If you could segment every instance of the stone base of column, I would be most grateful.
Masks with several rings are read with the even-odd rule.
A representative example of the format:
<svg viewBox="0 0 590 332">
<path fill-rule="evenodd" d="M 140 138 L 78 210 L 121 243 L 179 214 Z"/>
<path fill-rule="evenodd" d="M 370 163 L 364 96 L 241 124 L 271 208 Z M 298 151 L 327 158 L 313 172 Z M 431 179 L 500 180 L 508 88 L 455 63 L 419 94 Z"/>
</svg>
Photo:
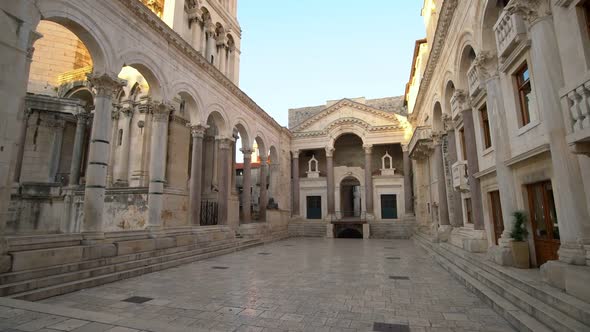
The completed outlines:
<svg viewBox="0 0 590 332">
<path fill-rule="evenodd" d="M 555 287 L 563 290 L 567 293 L 580 299 L 587 302 L 590 302 L 590 287 L 587 286 L 590 284 L 590 266 L 578 266 L 569 264 L 559 261 L 549 261 L 541 266 L 540 269 L 544 281 Z"/>
<path fill-rule="evenodd" d="M 12 265 L 12 257 L 8 255 L 3 255 L 1 256 L 0 257 L 0 273 L 10 272 Z"/>
<path fill-rule="evenodd" d="M 161 226 L 149 226 L 145 229 L 149 232 L 149 237 L 152 238 L 160 238 L 165 236 L 166 234 L 163 227 Z"/>
<path fill-rule="evenodd" d="M 332 223 L 328 223 L 326 229 L 326 238 L 334 238 L 334 225 Z"/>
<path fill-rule="evenodd" d="M 121 180 L 117 180 L 111 185 L 114 187 L 118 188 L 122 188 L 129 187 L 129 182 L 127 181 Z"/>
<path fill-rule="evenodd" d="M 329 223 L 335 218 L 336 218 L 336 215 L 334 214 L 329 214 L 331 213 L 327 214 L 325 218 L 324 219 L 325 221 Z"/>
<path fill-rule="evenodd" d="M 453 227 L 449 225 L 439 225 L 436 235 L 438 241 L 443 242 L 448 242 L 450 235 L 453 229 Z"/>
<path fill-rule="evenodd" d="M 366 213 L 366 219 L 368 222 L 373 221 L 377 220 L 376 219 L 375 215 L 372 213 Z"/>
<path fill-rule="evenodd" d="M 370 237 L 370 227 L 369 223 L 366 223 L 362 225 L 363 235 L 363 239 L 369 239 Z"/>
<path fill-rule="evenodd" d="M 470 252 L 479 253 L 483 253 L 487 251 L 488 247 L 488 242 L 486 236 L 485 230 L 475 230 L 470 227 L 462 227 L 460 228 L 455 228 L 453 229 L 449 238 L 449 243 L 450 243 L 466 251 Z"/>
<path fill-rule="evenodd" d="M 82 232 L 82 244 L 85 245 L 90 245 L 105 242 L 105 236 L 104 232 Z"/>
<path fill-rule="evenodd" d="M 514 266 L 512 250 L 510 246 L 506 247 L 501 245 L 494 245 L 488 249 L 488 259 L 499 265 L 506 266 Z"/>
<path fill-rule="evenodd" d="M 586 255 L 586 251 L 583 244 L 573 243 L 561 243 L 560 247 L 558 251 L 559 261 L 563 262 L 567 264 L 576 265 L 586 265 L 586 261 L 587 259 Z"/>
</svg>

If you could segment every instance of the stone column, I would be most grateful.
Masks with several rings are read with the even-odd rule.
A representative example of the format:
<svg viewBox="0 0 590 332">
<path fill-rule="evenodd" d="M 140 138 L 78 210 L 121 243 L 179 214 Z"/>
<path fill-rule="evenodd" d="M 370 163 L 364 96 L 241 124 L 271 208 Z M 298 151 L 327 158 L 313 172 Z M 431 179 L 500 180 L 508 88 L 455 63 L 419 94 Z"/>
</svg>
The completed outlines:
<svg viewBox="0 0 590 332">
<path fill-rule="evenodd" d="M 251 190 L 252 186 L 251 175 L 251 163 L 252 149 L 240 149 L 243 153 L 243 160 L 244 158 L 243 167 L 243 185 L 242 202 L 242 206 L 243 218 L 245 222 L 251 221 Z"/>
<path fill-rule="evenodd" d="M 236 195 L 238 194 L 236 180 L 236 162 L 237 164 L 236 156 L 237 150 L 236 143 L 239 136 L 237 134 L 233 135 L 233 139 L 231 155 L 231 160 L 232 160 L 230 169 L 231 185 L 231 193 Z"/>
<path fill-rule="evenodd" d="M 463 210 L 462 206 L 461 195 L 458 191 L 454 190 L 451 179 L 451 187 L 447 187 L 448 193 L 447 191 L 449 211 L 451 210 L 451 205 L 453 211 L 450 222 L 453 227 L 463 227 Z M 458 161 L 458 158 L 456 146 L 456 136 L 454 127 L 450 126 L 447 131 L 448 145 L 448 155 L 447 166 L 451 171 L 451 176 L 452 178 L 452 165 Z"/>
<path fill-rule="evenodd" d="M 326 154 L 327 166 L 327 195 L 328 215 L 328 219 L 335 214 L 335 192 L 334 175 L 334 171 L 333 158 L 334 148 L 330 147 L 325 147 Z"/>
<path fill-rule="evenodd" d="M 28 125 L 28 121 L 32 111 L 31 109 L 26 109 L 22 112 L 21 127 L 18 133 L 20 133 L 19 137 L 17 154 L 16 159 L 15 170 L 13 174 L 13 183 L 19 183 L 22 169 L 22 165 L 24 154 Z"/>
<path fill-rule="evenodd" d="M 200 125 L 190 126 L 193 145 L 192 144 L 191 172 L 189 192 L 190 203 L 189 201 L 190 209 L 190 224 L 194 226 L 200 225 L 201 206 L 202 186 L 203 140 L 206 128 Z"/>
<path fill-rule="evenodd" d="M 160 236 L 163 232 L 163 228 L 161 217 L 163 206 L 163 196 L 164 192 L 165 176 L 167 153 L 168 129 L 168 125 L 171 107 L 165 103 L 160 102 L 156 102 L 153 108 L 152 127 L 150 149 L 149 177 L 150 177 L 148 197 L 148 229 L 152 237 Z"/>
<path fill-rule="evenodd" d="M 82 160 L 82 156 L 84 147 L 84 138 L 85 136 L 87 123 L 89 115 L 85 110 L 80 110 L 76 115 L 77 121 L 72 155 L 72 159 L 70 167 L 69 186 L 78 186 L 79 184 Z"/>
<path fill-rule="evenodd" d="M 192 45 L 198 52 L 202 52 L 202 47 L 201 49 L 202 44 L 201 39 L 203 35 L 203 31 L 201 22 L 202 22 L 201 16 L 197 14 L 191 19 L 190 23 L 192 31 Z M 200 10 L 199 13 L 200 15 Z"/>
<path fill-rule="evenodd" d="M 404 182 L 404 196 L 405 214 L 409 216 L 414 216 L 413 195 L 413 189 L 411 177 L 412 162 L 409 156 L 409 152 L 407 146 L 403 146 L 403 160 Z"/>
<path fill-rule="evenodd" d="M 214 141 L 213 150 L 213 165 L 211 183 L 211 187 L 216 189 L 219 190 L 219 172 L 220 174 L 219 168 L 225 166 L 219 162 L 222 157 L 220 157 L 220 147 L 219 143 L 221 138 L 215 137 Z M 221 174 L 225 174 L 222 171 Z"/>
<path fill-rule="evenodd" d="M 268 203 L 267 192 L 267 181 L 268 167 L 267 163 L 268 157 L 266 154 L 261 155 L 260 166 L 260 201 L 259 205 L 260 221 L 266 221 L 266 212 Z"/>
<path fill-rule="evenodd" d="M 467 155 L 469 183 L 469 187 L 471 195 L 472 214 L 474 227 L 475 230 L 484 230 L 485 228 L 483 218 L 483 212 L 481 190 L 479 179 L 474 176 L 479 170 L 477 150 L 472 110 L 470 107 L 462 111 L 462 115 L 464 127 L 465 141 L 465 146 Z"/>
<path fill-rule="evenodd" d="M 202 21 L 200 24 L 200 29 L 201 33 L 199 49 L 200 53 L 204 56 L 202 57 L 206 57 L 206 52 L 207 44 L 206 39 L 207 41 L 207 36 L 206 27 L 207 25 L 205 21 Z"/>
<path fill-rule="evenodd" d="M 229 191 L 230 179 L 226 176 L 221 176 L 219 180 L 219 198 L 218 202 L 219 210 L 219 219 L 221 224 L 228 225 L 230 221 L 228 219 L 228 207 Z M 229 165 L 231 158 L 230 154 L 231 152 L 231 148 L 232 140 L 227 138 L 221 138 L 217 139 L 219 147 L 219 156 L 220 174 L 227 174 Z"/>
<path fill-rule="evenodd" d="M 444 164 L 443 159 L 442 144 L 443 136 L 439 136 L 434 138 L 435 147 L 434 150 L 434 161 L 436 170 L 437 178 L 438 207 L 439 217 L 439 225 L 444 226 L 450 226 L 447 198 Z"/>
<path fill-rule="evenodd" d="M 84 202 L 84 218 L 82 226 L 82 232 L 86 241 L 100 240 L 104 238 L 103 228 L 104 218 L 104 201 L 108 163 L 110 150 L 110 130 L 112 125 L 111 112 L 113 100 L 125 83 L 116 77 L 105 74 L 88 74 L 88 80 L 96 90 L 95 103 L 95 107 L 89 151 L 88 165 L 86 175 L 86 180 Z"/>
<path fill-rule="evenodd" d="M 208 39 L 207 38 L 206 51 L 206 60 L 211 63 L 211 56 L 215 56 L 216 47 L 215 32 L 215 27 L 210 21 L 206 26 L 206 32 Z M 213 59 L 216 60 L 212 62 L 213 65 L 217 59 Z"/>
<path fill-rule="evenodd" d="M 114 169 L 115 163 L 120 163 L 115 159 L 116 154 L 118 141 L 117 142 L 119 125 L 120 113 L 120 105 L 113 104 L 113 108 L 111 114 L 113 124 L 111 130 L 111 137 L 110 142 L 111 142 L 109 155 L 109 159 L 107 171 L 107 187 L 111 187 L 114 181 Z"/>
<path fill-rule="evenodd" d="M 50 154 L 50 161 L 48 178 L 48 182 L 59 182 L 57 178 L 57 173 L 59 169 L 64 130 L 65 128 L 65 121 L 61 119 L 57 119 L 53 125 L 54 130 L 54 135 L 53 142 Z"/>
<path fill-rule="evenodd" d="M 373 195 L 372 172 L 372 145 L 365 145 L 363 146 L 365 153 L 365 195 L 366 209 L 367 217 L 372 216 L 374 211 Z"/>
<path fill-rule="evenodd" d="M 219 69 L 225 76 L 226 72 L 226 46 L 223 40 L 223 39 L 219 41 L 218 42 L 218 46 L 219 50 L 218 55 L 219 59 L 218 63 L 219 65 Z"/>
<path fill-rule="evenodd" d="M 300 210 L 300 203 L 299 198 L 300 194 L 299 175 L 299 150 L 293 150 L 292 153 L 292 167 L 293 191 L 293 195 L 292 199 L 293 201 L 292 212 L 292 216 L 299 216 Z"/>
<path fill-rule="evenodd" d="M 580 265 L 586 265 L 585 251 L 582 244 L 590 244 L 590 218 L 587 210 L 586 199 L 578 157 L 570 152 L 566 139 L 566 130 L 559 97 L 559 90 L 564 86 L 564 82 L 558 44 L 554 29 L 553 19 L 547 2 L 536 0 L 523 1 L 519 0 L 513 0 L 505 10 L 522 15 L 529 23 L 531 41 L 531 58 L 532 64 L 528 67 L 533 69 L 537 104 L 547 130 L 550 148 L 553 174 L 552 183 L 557 209 L 557 218 L 559 226 L 561 244 L 558 253 L 560 261 L 571 264 Z"/>
<path fill-rule="evenodd" d="M 114 168 L 114 182 L 119 186 L 128 186 L 129 165 L 130 143 L 131 122 L 133 115 L 133 110 L 128 108 L 122 110 L 120 114 L 121 114 L 123 118 L 122 125 L 122 133 L 121 144 L 116 151 L 117 161 Z M 118 132 L 117 135 L 118 138 Z"/>
</svg>

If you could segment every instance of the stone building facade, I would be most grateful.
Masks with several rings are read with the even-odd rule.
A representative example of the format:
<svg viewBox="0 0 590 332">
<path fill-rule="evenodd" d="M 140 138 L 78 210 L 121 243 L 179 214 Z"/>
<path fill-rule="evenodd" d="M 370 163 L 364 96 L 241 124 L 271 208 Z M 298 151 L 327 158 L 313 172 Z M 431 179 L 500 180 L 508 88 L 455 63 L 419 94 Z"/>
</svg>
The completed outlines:
<svg viewBox="0 0 590 332">
<path fill-rule="evenodd" d="M 547 281 L 577 296 L 590 298 L 577 280 L 587 280 L 590 273 L 590 216 L 590 160 L 587 147 L 588 136 L 586 91 L 585 86 L 588 72 L 586 48 L 590 43 L 587 26 L 590 20 L 588 3 L 583 1 L 449 1 L 425 0 L 423 12 L 428 37 L 417 45 L 413 69 L 406 95 L 409 119 L 415 128 L 408 149 L 414 165 L 415 210 L 419 230 L 435 241 L 445 241 L 468 252 L 487 253 L 495 263 L 513 266 L 511 234 L 515 211 L 523 211 L 526 218 L 531 266 L 540 267 Z"/>
</svg>

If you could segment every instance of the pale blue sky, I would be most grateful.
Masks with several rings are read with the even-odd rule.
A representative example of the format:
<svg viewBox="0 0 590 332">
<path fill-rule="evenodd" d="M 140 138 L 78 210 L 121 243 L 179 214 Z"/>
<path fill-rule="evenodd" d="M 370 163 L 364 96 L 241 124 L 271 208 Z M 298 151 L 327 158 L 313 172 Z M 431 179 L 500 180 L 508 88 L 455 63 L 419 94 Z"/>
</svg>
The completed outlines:
<svg viewBox="0 0 590 332">
<path fill-rule="evenodd" d="M 240 87 L 282 125 L 287 126 L 289 108 L 320 105 L 329 100 L 347 97 L 360 97 L 375 98 L 402 95 L 409 76 L 413 50 L 415 40 L 423 38 L 425 34 L 421 13 L 422 0 L 369 0 L 361 1 L 339 0 L 240 0 L 238 6 L 238 16 L 243 30 L 241 52 Z"/>
</svg>

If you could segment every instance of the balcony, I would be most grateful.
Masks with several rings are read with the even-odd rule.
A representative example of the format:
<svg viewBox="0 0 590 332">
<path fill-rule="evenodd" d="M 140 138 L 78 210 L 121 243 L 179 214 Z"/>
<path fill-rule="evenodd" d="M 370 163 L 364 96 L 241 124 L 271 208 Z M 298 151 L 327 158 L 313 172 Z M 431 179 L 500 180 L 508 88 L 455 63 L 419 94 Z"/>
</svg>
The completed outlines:
<svg viewBox="0 0 590 332">
<path fill-rule="evenodd" d="M 433 149 L 432 142 L 432 131 L 430 126 L 421 126 L 416 128 L 410 141 L 408 146 L 409 152 L 410 157 L 417 160 L 422 159 L 426 157 L 430 154 Z"/>
<path fill-rule="evenodd" d="M 452 165 L 453 186 L 457 191 L 462 192 L 468 192 L 469 190 L 468 176 L 467 167 L 467 161 L 459 161 Z"/>
<path fill-rule="evenodd" d="M 461 90 L 457 90 L 452 96 L 450 101 L 452 113 L 452 119 L 455 120 L 458 118 L 461 113 L 466 107 L 466 104 L 465 106 L 467 100 L 465 92 Z"/>
<path fill-rule="evenodd" d="M 563 105 L 565 105 L 564 114 L 566 121 L 567 141 L 574 153 L 579 154 L 584 154 L 590 156 L 590 79 L 587 79 L 584 83 L 580 84 L 562 96 Z"/>
<path fill-rule="evenodd" d="M 481 90 L 481 82 L 479 78 L 479 71 L 478 67 L 474 64 L 470 68 L 467 73 L 468 79 L 469 92 L 471 97 L 472 97 L 478 94 Z"/>
<path fill-rule="evenodd" d="M 514 49 L 523 41 L 527 39 L 527 31 L 525 23 L 522 17 L 517 14 L 511 14 L 503 10 L 497 22 L 494 26 L 494 30 L 496 35 L 496 41 L 499 58 L 503 59 L 507 58 Z"/>
</svg>

